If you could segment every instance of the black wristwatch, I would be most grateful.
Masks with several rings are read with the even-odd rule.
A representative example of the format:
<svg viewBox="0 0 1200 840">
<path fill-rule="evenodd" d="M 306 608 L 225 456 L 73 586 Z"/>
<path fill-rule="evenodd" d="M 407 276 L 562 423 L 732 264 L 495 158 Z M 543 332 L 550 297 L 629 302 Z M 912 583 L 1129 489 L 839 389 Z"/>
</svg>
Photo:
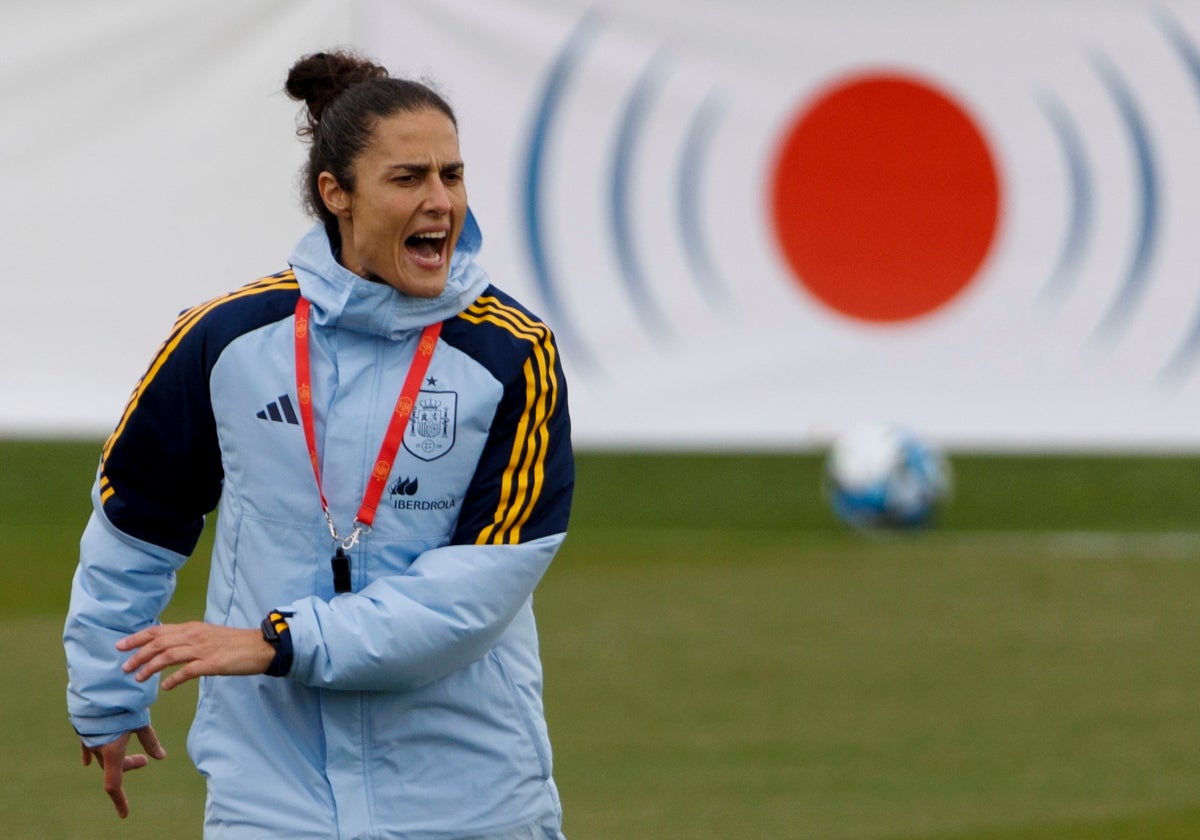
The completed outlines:
<svg viewBox="0 0 1200 840">
<path fill-rule="evenodd" d="M 261 623 L 261 631 L 264 639 L 275 648 L 275 656 L 264 673 L 270 676 L 281 677 L 286 675 L 291 667 L 293 659 L 293 651 L 290 628 L 286 620 L 291 614 L 286 614 L 279 611 L 272 611 Z"/>
</svg>

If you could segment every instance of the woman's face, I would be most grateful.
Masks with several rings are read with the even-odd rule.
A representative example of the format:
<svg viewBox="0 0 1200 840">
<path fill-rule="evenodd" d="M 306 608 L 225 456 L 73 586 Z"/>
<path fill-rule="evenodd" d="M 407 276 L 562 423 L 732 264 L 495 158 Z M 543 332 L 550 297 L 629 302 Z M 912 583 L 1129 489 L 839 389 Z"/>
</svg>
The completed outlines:
<svg viewBox="0 0 1200 840">
<path fill-rule="evenodd" d="M 328 207 L 338 217 L 342 243 L 341 263 L 348 269 L 364 277 L 381 280 L 407 295 L 423 298 L 436 297 L 444 290 L 449 273 L 450 259 L 467 215 L 467 196 L 456 128 L 450 119 L 438 110 L 430 109 L 384 117 L 377 122 L 372 141 L 354 162 L 355 188 L 352 194 L 344 191 L 330 173 L 321 173 L 319 184 Z"/>
</svg>

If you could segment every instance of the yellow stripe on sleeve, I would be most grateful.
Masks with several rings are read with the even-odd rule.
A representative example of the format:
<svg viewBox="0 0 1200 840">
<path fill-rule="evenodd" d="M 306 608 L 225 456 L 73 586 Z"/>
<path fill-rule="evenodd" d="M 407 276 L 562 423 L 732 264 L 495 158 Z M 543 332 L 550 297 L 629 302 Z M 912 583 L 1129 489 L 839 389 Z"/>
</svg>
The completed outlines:
<svg viewBox="0 0 1200 840">
<path fill-rule="evenodd" d="M 546 458 L 550 443 L 548 422 L 557 404 L 557 384 L 554 373 L 555 351 L 548 328 L 495 298 L 488 296 L 479 299 L 459 316 L 473 323 L 491 323 L 530 343 L 533 351 L 523 366 L 525 381 L 525 407 L 517 427 L 509 460 L 502 476 L 499 502 L 491 523 L 482 529 L 476 540 L 477 544 L 511 544 L 519 542 L 521 529 L 530 517 L 543 488 Z"/>
</svg>

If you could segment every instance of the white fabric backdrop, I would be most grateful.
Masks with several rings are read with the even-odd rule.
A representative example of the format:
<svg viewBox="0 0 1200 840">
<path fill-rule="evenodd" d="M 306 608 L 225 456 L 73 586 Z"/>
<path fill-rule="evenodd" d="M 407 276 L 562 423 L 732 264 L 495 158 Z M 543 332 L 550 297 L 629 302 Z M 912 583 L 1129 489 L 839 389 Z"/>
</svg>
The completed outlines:
<svg viewBox="0 0 1200 840">
<path fill-rule="evenodd" d="M 0 172 L 9 188 L 3 211 L 6 305 L 0 312 L 0 433 L 105 432 L 177 310 L 276 269 L 305 225 L 294 184 L 304 151 L 292 134 L 295 110 L 278 89 L 293 58 L 326 45 L 353 44 L 384 60 L 394 72 L 431 78 L 458 109 L 471 200 L 485 233 L 482 261 L 496 281 L 549 320 L 561 334 L 580 446 L 808 447 L 863 419 L 901 421 L 952 447 L 1200 449 L 1200 357 L 1192 344 L 1200 305 L 1200 4 L 1113 2 L 855 2 L 558 0 L 158 3 L 125 1 L 109 4 L 16 2 L 0 8 L 4 112 L 11 122 L 0 143 Z M 787 128 L 846 80 L 874 74 L 912 78 L 956 104 L 984 138 L 999 182 L 999 212 L 990 246 L 962 293 L 922 317 L 879 323 L 834 310 L 815 297 L 784 259 L 768 206 L 777 160 Z"/>
<path fill-rule="evenodd" d="M 0 173 L 7 198 L 0 206 L 4 300 L 0 320 L 0 432 L 106 434 L 115 423 L 134 384 L 180 310 L 282 267 L 292 243 L 307 225 L 294 183 L 304 152 L 294 136 L 294 105 L 280 91 L 290 63 L 300 54 L 333 42 L 350 42 L 353 22 L 336 2 L 304 2 L 180 0 L 169 3 L 17 0 L 0 5 L 0 104 L 6 123 L 0 138 Z"/>
</svg>

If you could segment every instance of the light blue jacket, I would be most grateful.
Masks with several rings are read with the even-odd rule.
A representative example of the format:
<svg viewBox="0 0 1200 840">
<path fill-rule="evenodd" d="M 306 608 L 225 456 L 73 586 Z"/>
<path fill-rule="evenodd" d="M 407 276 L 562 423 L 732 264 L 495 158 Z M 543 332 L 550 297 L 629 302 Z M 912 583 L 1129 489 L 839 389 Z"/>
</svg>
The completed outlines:
<svg viewBox="0 0 1200 840">
<path fill-rule="evenodd" d="M 273 607 L 288 611 L 296 660 L 287 677 L 204 677 L 187 750 L 208 784 L 206 838 L 352 838 L 557 837 L 561 818 L 541 697 L 541 671 L 531 595 L 565 536 L 574 479 L 565 383 L 552 334 L 537 318 L 493 286 L 473 260 L 481 239 L 470 216 L 454 255 L 448 288 L 438 299 L 418 300 L 353 275 L 337 263 L 323 227 L 313 227 L 289 259 L 292 268 L 182 313 L 137 387 L 120 422 L 104 447 L 65 629 L 71 722 L 93 746 L 148 723 L 158 679 L 139 684 L 121 671 L 117 639 L 156 622 L 173 591 L 176 572 L 194 548 L 206 514 L 219 504 L 205 621 L 253 629 Z M 293 332 L 295 302 L 301 293 L 312 302 L 312 394 L 322 482 L 338 531 L 348 534 L 422 327 L 442 320 L 442 333 L 371 530 L 351 552 L 352 592 L 335 596 L 330 565 L 331 543 L 297 414 Z"/>
</svg>

